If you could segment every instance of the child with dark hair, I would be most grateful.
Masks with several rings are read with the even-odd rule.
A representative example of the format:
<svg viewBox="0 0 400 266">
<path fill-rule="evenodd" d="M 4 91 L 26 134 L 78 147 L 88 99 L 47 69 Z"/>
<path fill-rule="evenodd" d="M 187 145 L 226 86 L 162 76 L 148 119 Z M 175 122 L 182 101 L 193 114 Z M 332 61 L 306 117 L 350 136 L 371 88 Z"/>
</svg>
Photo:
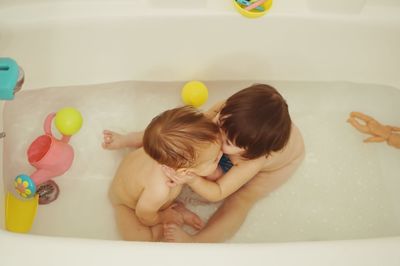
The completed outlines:
<svg viewBox="0 0 400 266">
<path fill-rule="evenodd" d="M 206 199 L 213 202 L 225 199 L 222 205 L 210 219 L 204 228 L 194 235 L 186 234 L 180 227 L 173 223 L 164 225 L 164 236 L 167 241 L 184 242 L 221 242 L 231 237 L 240 227 L 255 202 L 264 197 L 287 181 L 293 174 L 302 162 L 305 152 L 303 139 L 298 128 L 292 123 L 286 101 L 276 89 L 268 85 L 262 84 L 256 84 L 240 91 L 229 97 L 227 101 L 217 104 L 205 114 L 219 126 L 223 141 L 222 148 L 224 155 L 221 159 L 220 166 L 224 174 L 214 182 L 196 175 L 183 175 L 171 169 L 166 170 L 167 175 L 173 180 L 173 184 L 187 184 L 197 193 Z M 131 133 L 137 136 L 130 135 L 131 142 L 140 143 L 140 133 Z M 105 143 L 108 138 L 105 134 Z"/>
<path fill-rule="evenodd" d="M 278 91 L 270 86 L 262 84 L 256 84 L 240 91 L 231 96 L 227 101 L 216 105 L 207 112 L 208 116 L 213 118 L 214 122 L 219 125 L 223 140 L 222 149 L 224 156 L 228 156 L 232 164 L 225 174 L 214 183 L 196 175 L 182 176 L 170 170 L 168 174 L 176 184 L 186 183 L 197 193 L 209 201 L 219 201 L 225 199 L 224 203 L 210 219 L 205 227 L 195 235 L 190 235 L 186 233 L 173 223 L 164 226 L 164 235 L 167 240 L 179 242 L 221 242 L 231 237 L 240 227 L 254 203 L 264 197 L 284 183 L 290 178 L 303 160 L 305 152 L 303 139 L 298 128 L 292 123 L 286 101 Z"/>
</svg>

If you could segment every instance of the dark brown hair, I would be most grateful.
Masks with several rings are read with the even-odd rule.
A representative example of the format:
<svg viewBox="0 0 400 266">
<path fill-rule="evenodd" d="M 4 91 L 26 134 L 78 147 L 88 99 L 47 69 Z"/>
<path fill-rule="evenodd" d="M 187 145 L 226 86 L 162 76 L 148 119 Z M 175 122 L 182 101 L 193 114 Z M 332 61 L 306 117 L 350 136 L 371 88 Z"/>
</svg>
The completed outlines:
<svg viewBox="0 0 400 266">
<path fill-rule="evenodd" d="M 255 84 L 236 93 L 229 98 L 226 102 L 220 113 L 220 127 L 225 132 L 226 136 L 234 145 L 245 149 L 245 153 L 242 156 L 247 159 L 254 159 L 263 156 L 267 156 L 272 152 L 281 150 L 287 143 L 289 139 L 291 131 L 291 120 L 286 101 L 276 89 L 268 85 L 262 84 Z"/>
<path fill-rule="evenodd" d="M 198 156 L 197 151 L 205 145 L 218 142 L 219 138 L 219 127 L 202 113 L 193 107 L 187 106 L 168 110 L 155 117 L 150 123 L 145 130 L 143 140 L 143 146 L 146 153 L 160 164 L 166 165 L 175 169 L 186 167 L 194 167 Z"/>
</svg>

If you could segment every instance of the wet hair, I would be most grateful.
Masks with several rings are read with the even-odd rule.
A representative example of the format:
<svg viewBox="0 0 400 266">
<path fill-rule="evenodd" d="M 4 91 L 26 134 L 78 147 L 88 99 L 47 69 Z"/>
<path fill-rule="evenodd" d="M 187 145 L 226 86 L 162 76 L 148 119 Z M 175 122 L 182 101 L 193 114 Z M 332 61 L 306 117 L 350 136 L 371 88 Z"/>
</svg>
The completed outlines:
<svg viewBox="0 0 400 266">
<path fill-rule="evenodd" d="M 254 159 L 263 156 L 267 157 L 273 152 L 281 150 L 287 143 L 289 139 L 291 131 L 291 120 L 286 101 L 276 89 L 268 85 L 262 84 L 255 84 L 236 93 L 229 98 L 226 102 L 220 113 L 220 117 L 219 121 L 221 129 L 225 132 L 226 136 L 234 145 L 244 149 L 245 151 L 242 157 L 249 159 Z"/>
<path fill-rule="evenodd" d="M 198 156 L 198 150 L 203 148 L 212 143 L 217 143 L 219 140 L 219 127 L 198 110 L 191 106 L 185 106 L 168 110 L 155 117 L 150 123 L 145 130 L 143 140 L 143 148 L 148 155 L 159 163 L 163 164 L 175 169 L 191 167 L 195 167 Z"/>
</svg>

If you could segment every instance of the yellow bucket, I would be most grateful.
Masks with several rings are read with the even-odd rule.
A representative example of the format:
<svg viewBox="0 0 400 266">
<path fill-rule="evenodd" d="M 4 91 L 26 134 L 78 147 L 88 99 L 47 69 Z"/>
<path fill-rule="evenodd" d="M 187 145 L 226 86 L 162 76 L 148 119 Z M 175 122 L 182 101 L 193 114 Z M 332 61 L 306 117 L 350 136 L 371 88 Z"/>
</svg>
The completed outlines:
<svg viewBox="0 0 400 266">
<path fill-rule="evenodd" d="M 239 13 L 248 18 L 257 18 L 262 16 L 265 15 L 266 12 L 268 12 L 272 5 L 273 0 L 269 0 L 265 1 L 263 4 L 259 5 L 264 8 L 264 11 L 259 11 L 255 9 L 251 10 L 245 10 L 245 7 L 239 4 L 236 0 L 232 0 L 235 6 Z"/>
</svg>

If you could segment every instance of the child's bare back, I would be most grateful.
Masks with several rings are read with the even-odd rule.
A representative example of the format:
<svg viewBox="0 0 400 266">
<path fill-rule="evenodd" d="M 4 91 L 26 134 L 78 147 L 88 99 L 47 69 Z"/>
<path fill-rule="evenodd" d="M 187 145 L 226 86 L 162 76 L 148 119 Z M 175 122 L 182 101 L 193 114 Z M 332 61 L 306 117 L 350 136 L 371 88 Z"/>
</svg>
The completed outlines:
<svg viewBox="0 0 400 266">
<path fill-rule="evenodd" d="M 273 152 L 267 157 L 262 157 L 263 163 L 260 172 L 267 172 L 270 174 L 283 168 L 290 164 L 291 164 L 295 161 L 302 160 L 304 156 L 305 150 L 303 138 L 299 129 L 293 123 L 292 126 L 290 136 L 288 141 L 286 145 L 283 149 L 279 151 Z"/>
<path fill-rule="evenodd" d="M 167 184 L 168 179 L 163 173 L 158 163 L 150 158 L 145 152 L 143 148 L 141 148 L 129 153 L 122 161 L 116 173 L 109 192 L 111 202 L 116 205 L 121 204 L 135 210 L 138 201 L 144 191 L 151 194 L 155 197 L 158 195 L 163 195 L 165 202 L 161 208 L 164 209 L 169 206 L 180 193 L 182 186 L 177 186 L 173 188 L 168 187 Z"/>
</svg>

